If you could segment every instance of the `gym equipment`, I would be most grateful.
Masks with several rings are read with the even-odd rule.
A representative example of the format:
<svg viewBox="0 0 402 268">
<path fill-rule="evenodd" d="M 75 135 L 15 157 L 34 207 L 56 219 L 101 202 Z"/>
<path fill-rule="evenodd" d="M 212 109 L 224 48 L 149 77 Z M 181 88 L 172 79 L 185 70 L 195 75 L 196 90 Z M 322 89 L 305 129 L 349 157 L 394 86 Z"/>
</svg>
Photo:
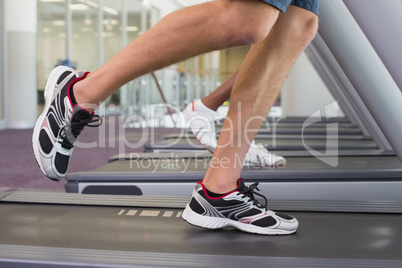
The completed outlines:
<svg viewBox="0 0 402 268">
<path fill-rule="evenodd" d="M 349 200 L 370 201 L 374 200 L 391 201 L 402 201 L 402 164 L 397 157 L 388 155 L 354 156 L 346 156 L 338 157 L 330 154 L 315 157 L 297 156 L 287 156 L 287 165 L 283 168 L 244 168 L 241 175 L 247 183 L 256 181 L 260 183 L 259 188 L 269 198 L 279 198 L 289 200 Z M 88 172 L 71 173 L 66 176 L 66 192 L 93 194 L 151 195 L 189 196 L 196 182 L 202 180 L 210 163 L 211 155 L 202 153 L 186 153 L 142 154 L 134 153 L 127 159 L 114 161 L 96 169 Z"/>
<path fill-rule="evenodd" d="M 63 267 L 192 267 L 212 268 L 253 266 L 260 267 L 268 264 L 273 267 L 397 267 L 401 264 L 402 216 L 402 202 L 353 202 L 297 201 L 275 200 L 268 203 L 272 209 L 284 211 L 298 218 L 300 227 L 296 234 L 287 236 L 264 236 L 252 235 L 233 230 L 219 230 L 213 231 L 191 226 L 181 219 L 181 213 L 189 197 L 104 196 L 84 195 L 63 193 L 16 192 L 12 193 L 0 193 L 0 212 L 1 216 L 0 241 L 0 267 L 48 268 Z"/>
<path fill-rule="evenodd" d="M 301 136 L 289 137 L 282 139 L 281 136 L 276 137 L 271 135 L 265 135 L 265 137 L 273 137 L 271 138 L 265 138 L 262 136 L 257 136 L 254 141 L 263 145 L 266 149 L 279 151 L 286 150 L 312 150 L 316 151 L 335 150 L 363 150 L 361 149 L 373 150 L 378 149 L 376 143 L 370 139 L 340 139 L 328 137 L 325 139 L 309 139 Z M 160 142 L 150 143 L 145 144 L 145 152 L 155 152 L 159 153 L 176 151 L 174 152 L 197 151 L 205 151 L 205 148 L 197 140 L 193 135 L 185 135 L 182 137 L 173 135 Z"/>
</svg>

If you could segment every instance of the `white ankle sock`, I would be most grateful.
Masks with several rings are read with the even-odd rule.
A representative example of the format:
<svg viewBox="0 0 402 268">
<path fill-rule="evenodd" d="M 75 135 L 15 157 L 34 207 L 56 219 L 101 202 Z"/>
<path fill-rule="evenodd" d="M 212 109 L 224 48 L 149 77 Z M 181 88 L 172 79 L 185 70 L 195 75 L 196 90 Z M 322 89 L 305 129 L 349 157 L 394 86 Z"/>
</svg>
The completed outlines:
<svg viewBox="0 0 402 268">
<path fill-rule="evenodd" d="M 205 116 L 212 121 L 213 121 L 214 117 L 215 117 L 217 112 L 211 109 L 204 105 L 200 99 L 194 101 L 195 107 L 196 110 L 201 114 Z"/>
</svg>

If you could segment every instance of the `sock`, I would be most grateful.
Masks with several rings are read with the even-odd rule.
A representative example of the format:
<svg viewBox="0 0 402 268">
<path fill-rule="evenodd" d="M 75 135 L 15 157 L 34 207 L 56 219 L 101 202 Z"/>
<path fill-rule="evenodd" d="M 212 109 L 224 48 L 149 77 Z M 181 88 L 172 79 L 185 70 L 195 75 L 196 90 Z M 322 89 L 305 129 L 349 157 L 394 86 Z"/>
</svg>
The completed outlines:
<svg viewBox="0 0 402 268">
<path fill-rule="evenodd" d="M 69 89 L 69 95 L 71 100 L 73 104 L 73 106 L 77 105 L 77 104 L 74 93 L 73 88 L 75 83 L 77 83 L 79 81 L 84 79 L 89 73 L 90 72 L 84 72 L 82 75 L 82 76 L 76 78 L 72 81 L 70 86 Z"/>
<path fill-rule="evenodd" d="M 74 94 L 73 87 L 75 85 L 70 86 L 70 98 L 73 104 L 73 106 L 77 105 L 77 104 Z"/>
<path fill-rule="evenodd" d="M 214 198 L 218 198 L 226 195 L 232 192 L 233 191 L 223 194 L 217 194 L 210 191 L 204 187 L 209 197 Z"/>
<path fill-rule="evenodd" d="M 211 109 L 204 105 L 200 99 L 194 101 L 195 103 L 196 110 L 198 110 L 201 114 L 205 116 L 212 121 L 214 120 L 214 116 L 215 117 L 217 112 Z"/>
</svg>

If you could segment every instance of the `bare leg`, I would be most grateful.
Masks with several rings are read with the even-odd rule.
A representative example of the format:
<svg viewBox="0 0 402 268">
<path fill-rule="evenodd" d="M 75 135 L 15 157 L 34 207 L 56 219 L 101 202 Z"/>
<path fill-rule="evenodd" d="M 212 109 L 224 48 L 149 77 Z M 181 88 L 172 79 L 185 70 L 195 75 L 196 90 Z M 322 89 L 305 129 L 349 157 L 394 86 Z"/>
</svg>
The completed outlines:
<svg viewBox="0 0 402 268">
<path fill-rule="evenodd" d="M 258 130 L 276 98 L 291 67 L 296 59 L 312 40 L 317 31 L 318 17 L 314 14 L 298 7 L 290 6 L 286 14 L 281 14 L 277 22 L 266 39 L 254 45 L 245 60 L 240 70 L 232 92 L 230 107 L 214 155 L 214 160 L 208 170 L 203 183 L 210 191 L 223 194 L 237 188 L 236 182 L 240 176 L 243 160 L 249 148 L 250 143 L 255 137 L 255 132 L 247 132 L 245 128 Z M 251 117 L 253 119 L 248 126 L 247 122 Z"/>
<path fill-rule="evenodd" d="M 75 85 L 74 92 L 78 104 L 86 106 L 88 110 L 92 110 L 120 87 L 133 79 L 150 72 L 200 54 L 215 50 L 257 42 L 265 37 L 278 17 L 279 11 L 275 8 L 260 1 L 250 0 L 239 1 L 218 0 L 179 10 L 163 18 L 157 25 L 135 40 L 103 66 Z M 84 104 L 90 104 L 91 108 Z"/>
<path fill-rule="evenodd" d="M 238 74 L 239 70 L 236 71 L 236 72 L 219 87 L 207 96 L 205 97 L 201 100 L 204 105 L 210 109 L 215 111 L 226 101 L 230 98 L 231 93 L 233 86 Z"/>
</svg>

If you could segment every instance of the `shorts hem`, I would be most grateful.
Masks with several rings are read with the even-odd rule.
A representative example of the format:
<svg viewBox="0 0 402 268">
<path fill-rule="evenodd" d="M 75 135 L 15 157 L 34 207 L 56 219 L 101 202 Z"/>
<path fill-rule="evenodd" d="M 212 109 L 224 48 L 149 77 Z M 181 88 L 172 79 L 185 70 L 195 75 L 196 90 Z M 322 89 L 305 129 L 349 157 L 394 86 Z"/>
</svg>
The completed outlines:
<svg viewBox="0 0 402 268">
<path fill-rule="evenodd" d="M 285 13 L 289 5 L 289 4 L 282 3 L 281 1 L 277 0 L 261 0 L 264 2 L 276 8 L 282 12 Z"/>
<path fill-rule="evenodd" d="M 305 9 L 314 13 L 319 16 L 319 7 L 316 5 L 315 5 L 308 3 L 301 3 L 299 0 L 298 4 L 292 4 L 294 3 L 290 4 L 304 9 Z"/>
</svg>

